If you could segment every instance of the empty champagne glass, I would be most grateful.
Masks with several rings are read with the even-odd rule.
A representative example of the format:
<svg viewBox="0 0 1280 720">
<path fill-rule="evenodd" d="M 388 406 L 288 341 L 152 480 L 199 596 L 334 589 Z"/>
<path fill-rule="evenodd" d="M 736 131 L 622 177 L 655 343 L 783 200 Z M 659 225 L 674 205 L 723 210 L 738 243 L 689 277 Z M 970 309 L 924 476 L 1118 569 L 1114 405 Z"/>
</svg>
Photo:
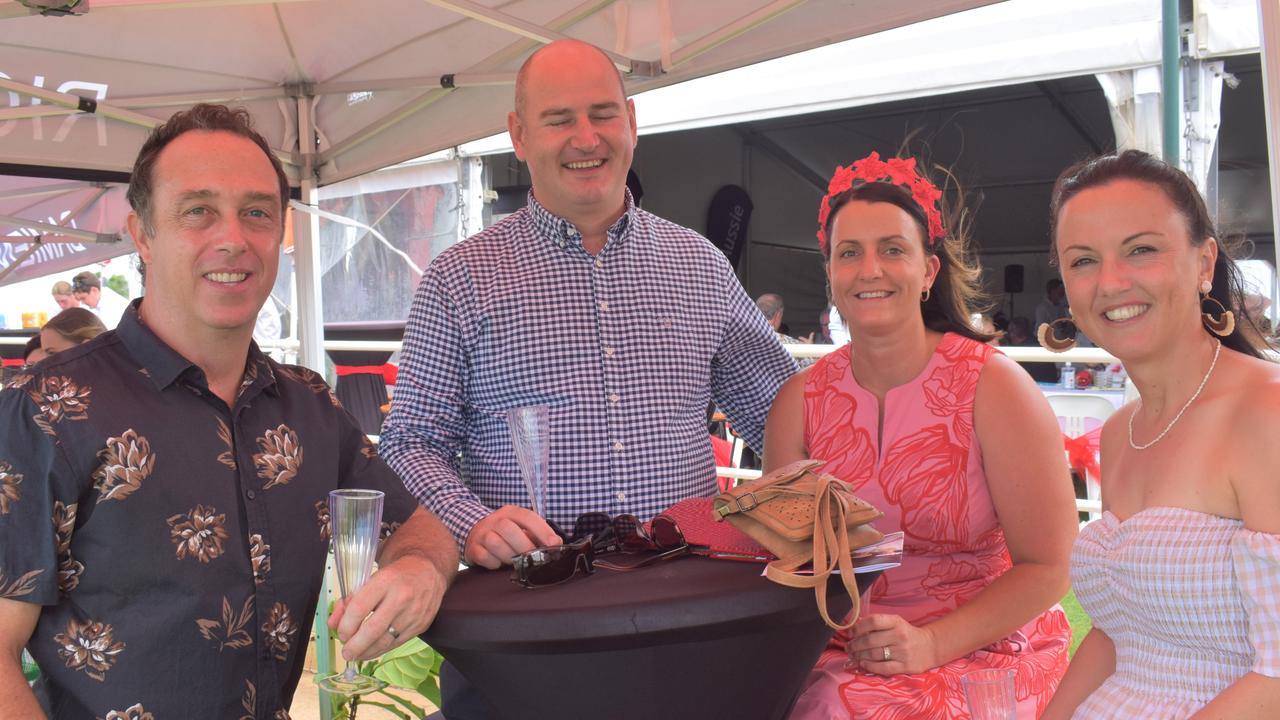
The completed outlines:
<svg viewBox="0 0 1280 720">
<path fill-rule="evenodd" d="M 1015 669 L 990 668 L 971 671 L 962 676 L 961 682 L 970 710 L 972 720 L 1016 720 Z"/>
<path fill-rule="evenodd" d="M 547 490 L 549 459 L 549 408 L 543 405 L 510 408 L 507 412 L 507 419 L 520 472 L 529 493 L 532 509 L 541 517 L 546 518 Z"/>
<path fill-rule="evenodd" d="M 333 541 L 335 562 L 341 595 L 345 601 L 362 587 L 372 573 L 377 550 L 382 518 L 384 493 L 376 490 L 352 489 L 340 489 L 329 492 L 329 503 L 331 535 Z M 327 691 L 344 696 L 361 695 L 379 690 L 387 684 L 376 678 L 358 673 L 355 662 L 348 661 L 343 673 L 316 679 L 317 684 Z"/>
</svg>

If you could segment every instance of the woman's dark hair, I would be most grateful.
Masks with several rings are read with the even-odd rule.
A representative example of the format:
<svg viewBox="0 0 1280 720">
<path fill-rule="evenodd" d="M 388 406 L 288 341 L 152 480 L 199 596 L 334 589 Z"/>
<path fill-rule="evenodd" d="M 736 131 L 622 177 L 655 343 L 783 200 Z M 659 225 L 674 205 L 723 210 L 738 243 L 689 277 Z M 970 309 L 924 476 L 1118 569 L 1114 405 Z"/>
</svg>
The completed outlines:
<svg viewBox="0 0 1280 720">
<path fill-rule="evenodd" d="M 78 345 L 106 332 L 106 328 L 97 315 L 84 308 L 76 307 L 66 309 L 60 312 L 48 321 L 42 328 L 52 330 L 69 341 Z"/>
<path fill-rule="evenodd" d="M 1200 247 L 1209 238 L 1215 238 L 1219 245 L 1210 296 L 1235 313 L 1237 319 L 1235 328 L 1229 336 L 1221 338 L 1224 346 L 1248 355 L 1261 358 L 1262 352 L 1244 331 L 1247 322 L 1257 337 L 1263 337 L 1254 319 L 1245 309 L 1242 276 L 1234 256 L 1237 247 L 1221 241 L 1201 195 L 1191 179 L 1182 171 L 1147 153 L 1136 150 L 1125 151 L 1099 156 L 1073 165 L 1062 172 L 1053 189 L 1050 211 L 1050 263 L 1057 265 L 1057 226 L 1063 206 L 1080 192 L 1121 180 L 1144 182 L 1160 188 L 1185 220 L 1190 241 L 1194 247 Z"/>
<path fill-rule="evenodd" d="M 902 209 L 916 222 L 926 256 L 937 256 L 940 266 L 928 300 L 922 303 L 923 320 L 926 327 L 937 332 L 953 332 L 984 343 L 998 337 L 973 327 L 972 315 L 989 311 L 993 305 L 981 283 L 981 267 L 973 256 L 970 240 L 971 220 L 965 208 L 962 190 L 951 173 L 942 169 L 947 181 L 939 186 L 944 193 L 939 205 L 946 234 L 930 246 L 927 219 L 924 211 L 905 187 L 887 182 L 872 182 L 859 185 L 833 196 L 829 202 L 830 211 L 823 229 L 829 238 L 835 217 L 842 207 L 852 201 L 890 203 Z M 832 243 L 829 243 L 824 262 L 829 262 Z"/>
<path fill-rule="evenodd" d="M 33 352 L 41 348 L 41 336 L 37 333 L 28 339 L 28 340 L 25 344 L 23 354 L 23 362 L 26 363 Z"/>
</svg>

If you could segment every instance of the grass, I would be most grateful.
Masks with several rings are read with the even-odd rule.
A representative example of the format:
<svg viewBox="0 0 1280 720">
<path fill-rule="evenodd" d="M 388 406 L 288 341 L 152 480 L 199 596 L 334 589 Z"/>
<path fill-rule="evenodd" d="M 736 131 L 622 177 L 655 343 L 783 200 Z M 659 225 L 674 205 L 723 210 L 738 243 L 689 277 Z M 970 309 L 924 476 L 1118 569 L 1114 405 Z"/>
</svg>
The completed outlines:
<svg viewBox="0 0 1280 720">
<path fill-rule="evenodd" d="M 1069 652 L 1073 657 L 1077 648 L 1092 627 L 1091 620 L 1079 604 L 1075 596 L 1074 591 L 1070 591 L 1061 603 L 1072 629 L 1072 644 Z"/>
</svg>

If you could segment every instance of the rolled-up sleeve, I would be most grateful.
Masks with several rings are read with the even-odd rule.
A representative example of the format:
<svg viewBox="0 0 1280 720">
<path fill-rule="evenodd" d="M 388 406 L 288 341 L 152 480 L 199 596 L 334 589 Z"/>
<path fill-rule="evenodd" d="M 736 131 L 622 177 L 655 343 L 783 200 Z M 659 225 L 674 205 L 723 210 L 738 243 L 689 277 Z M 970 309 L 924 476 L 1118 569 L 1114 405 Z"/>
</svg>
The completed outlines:
<svg viewBox="0 0 1280 720">
<path fill-rule="evenodd" d="M 469 319 L 460 315 L 465 304 L 452 301 L 457 288 L 446 287 L 439 260 L 428 268 L 419 286 L 407 322 L 393 408 L 384 425 L 379 452 L 389 465 L 400 477 L 411 494 L 443 521 L 455 538 L 461 551 L 473 526 L 491 512 L 461 480 L 456 459 L 467 435 L 464 380 L 468 362 L 464 344 Z"/>
<path fill-rule="evenodd" d="M 797 371 L 797 364 L 786 350 L 725 262 L 722 266 L 728 309 L 725 332 L 713 359 L 712 374 L 712 397 L 728 418 L 735 432 L 758 453 L 763 454 L 764 425 L 771 405 L 781 385 Z"/>
</svg>

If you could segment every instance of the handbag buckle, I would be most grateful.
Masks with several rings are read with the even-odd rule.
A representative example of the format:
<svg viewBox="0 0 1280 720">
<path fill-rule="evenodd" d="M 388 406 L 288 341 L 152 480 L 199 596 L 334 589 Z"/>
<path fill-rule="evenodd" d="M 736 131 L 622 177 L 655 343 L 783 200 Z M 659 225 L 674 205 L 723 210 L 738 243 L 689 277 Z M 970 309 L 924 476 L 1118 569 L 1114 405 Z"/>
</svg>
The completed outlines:
<svg viewBox="0 0 1280 720">
<path fill-rule="evenodd" d="M 759 502 L 753 492 L 747 492 L 740 496 L 735 496 L 731 497 L 732 502 L 727 502 L 712 509 L 718 517 L 717 520 L 722 520 L 732 513 L 739 512 L 747 512 L 754 509 L 759 506 Z M 750 504 L 744 504 L 745 498 L 750 498 Z"/>
</svg>

